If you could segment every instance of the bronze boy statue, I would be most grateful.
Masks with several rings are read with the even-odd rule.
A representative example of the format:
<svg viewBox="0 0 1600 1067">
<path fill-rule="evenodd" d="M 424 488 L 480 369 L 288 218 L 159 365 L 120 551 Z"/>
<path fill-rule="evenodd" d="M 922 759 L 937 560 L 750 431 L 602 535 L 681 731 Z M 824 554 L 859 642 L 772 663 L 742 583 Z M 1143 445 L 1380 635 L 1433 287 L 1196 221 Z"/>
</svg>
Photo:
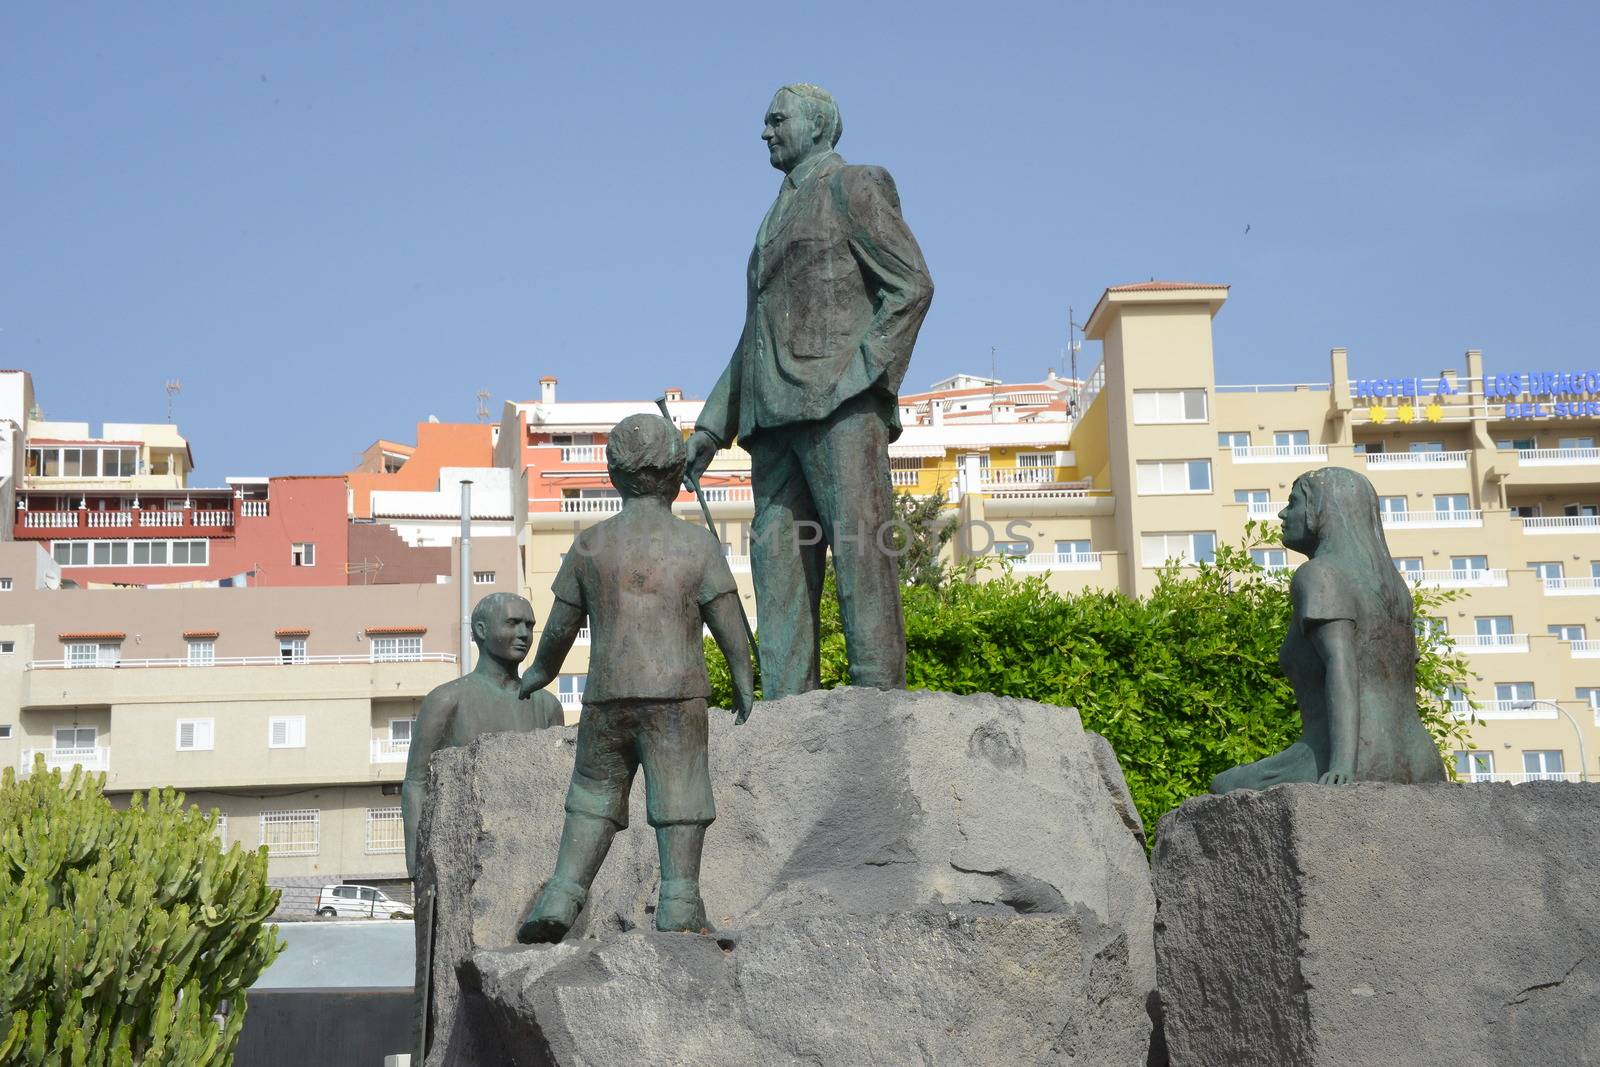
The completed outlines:
<svg viewBox="0 0 1600 1067">
<path fill-rule="evenodd" d="M 662 931 L 696 931 L 709 928 L 698 883 L 704 835 L 715 814 L 707 760 L 709 684 L 703 655 L 702 622 L 707 625 L 730 665 L 738 723 L 747 720 L 753 700 L 753 672 L 735 584 L 719 541 L 710 531 L 674 517 L 670 508 L 683 478 L 687 452 L 683 439 L 666 419 L 641 414 L 627 417 L 612 430 L 607 447 L 609 475 L 624 500 L 621 513 L 577 535 L 551 586 L 556 597 L 534 661 L 519 688 L 525 698 L 553 680 L 587 615 L 592 635 L 590 665 L 556 869 L 521 925 L 517 936 L 522 943 L 559 942 L 573 925 L 617 831 L 628 826 L 629 795 L 635 771 L 643 764 L 649 823 L 655 827 L 662 871 L 655 927 Z"/>
<path fill-rule="evenodd" d="M 439 749 L 469 744 L 475 738 L 486 733 L 528 731 L 563 724 L 561 705 L 548 693 L 540 693 L 532 703 L 519 700 L 517 667 L 528 652 L 535 620 L 531 605 L 523 596 L 499 591 L 482 598 L 471 614 L 472 635 L 480 653 L 473 672 L 434 688 L 424 700 L 413 728 L 402 795 L 403 822 L 408 874 L 417 877 L 417 827 L 425 804 L 430 757 Z"/>
</svg>

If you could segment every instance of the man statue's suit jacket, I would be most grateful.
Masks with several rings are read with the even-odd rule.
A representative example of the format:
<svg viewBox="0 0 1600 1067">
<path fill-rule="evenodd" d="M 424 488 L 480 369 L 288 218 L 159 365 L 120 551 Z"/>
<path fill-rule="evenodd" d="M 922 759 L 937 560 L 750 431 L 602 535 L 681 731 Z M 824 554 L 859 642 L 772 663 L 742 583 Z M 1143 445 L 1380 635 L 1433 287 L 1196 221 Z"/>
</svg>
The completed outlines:
<svg viewBox="0 0 1600 1067">
<path fill-rule="evenodd" d="M 766 225 L 749 260 L 747 315 L 740 340 L 727 367 L 705 403 L 696 428 L 710 433 L 723 446 L 787 424 L 826 418 L 848 400 L 862 393 L 872 393 L 894 439 L 900 431 L 897 395 L 934 290 L 921 251 L 901 215 L 899 197 L 890 175 L 880 167 L 849 165 L 831 152 L 794 184 L 786 208 Z"/>
</svg>

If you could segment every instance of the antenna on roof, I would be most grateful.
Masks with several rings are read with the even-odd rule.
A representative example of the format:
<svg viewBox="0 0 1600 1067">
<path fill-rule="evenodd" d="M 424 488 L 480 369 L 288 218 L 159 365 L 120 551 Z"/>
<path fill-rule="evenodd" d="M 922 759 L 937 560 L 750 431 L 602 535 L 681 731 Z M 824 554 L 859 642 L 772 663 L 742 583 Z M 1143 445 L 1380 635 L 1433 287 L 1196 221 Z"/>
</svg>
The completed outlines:
<svg viewBox="0 0 1600 1067">
<path fill-rule="evenodd" d="M 1069 305 L 1069 328 L 1068 351 L 1070 366 L 1070 394 L 1068 402 L 1068 416 L 1073 419 L 1078 413 L 1078 405 L 1081 394 L 1081 385 L 1078 380 L 1077 363 L 1077 353 L 1082 343 L 1076 340 L 1077 325 L 1075 321 L 1073 308 Z"/>
<path fill-rule="evenodd" d="M 173 421 L 173 405 L 174 397 L 181 393 L 181 381 L 175 378 L 166 381 L 164 388 L 167 395 L 167 419 L 169 423 Z"/>
<path fill-rule="evenodd" d="M 480 423 L 488 421 L 490 412 L 487 403 L 492 394 L 486 389 L 480 389 L 476 395 L 478 402 L 476 413 L 477 418 Z"/>
</svg>

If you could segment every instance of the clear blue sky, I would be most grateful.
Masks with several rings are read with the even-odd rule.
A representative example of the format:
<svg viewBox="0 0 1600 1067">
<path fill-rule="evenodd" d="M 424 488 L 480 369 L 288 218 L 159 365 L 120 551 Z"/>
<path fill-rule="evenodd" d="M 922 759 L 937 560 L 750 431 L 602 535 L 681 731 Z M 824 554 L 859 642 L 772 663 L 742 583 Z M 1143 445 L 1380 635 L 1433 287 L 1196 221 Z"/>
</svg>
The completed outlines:
<svg viewBox="0 0 1600 1067">
<path fill-rule="evenodd" d="M 757 136 L 773 88 L 800 79 L 828 86 L 842 104 L 845 158 L 889 167 L 938 286 L 907 382 L 919 386 L 958 369 L 987 372 L 993 345 L 1004 377 L 1037 376 L 1061 359 L 1069 304 L 1083 317 L 1105 286 L 1155 277 L 1231 283 L 1233 295 L 1216 322 L 1218 378 L 1226 382 L 1326 380 L 1328 347 L 1348 345 L 1355 374 L 1432 373 L 1481 346 L 1493 370 L 1592 367 L 1600 217 L 1600 6 L 1485 3 L 1290 5 L 743 3 L 720 4 L 8 4 L 0 12 L 0 197 L 0 366 L 31 369 L 49 418 L 126 421 L 164 419 L 166 378 L 182 378 L 176 419 L 193 444 L 204 484 L 231 474 L 341 472 L 377 436 L 409 440 L 418 419 L 471 420 L 479 388 L 501 401 L 534 397 L 540 374 L 558 374 L 563 398 L 650 397 L 669 384 L 703 396 L 723 366 L 742 322 L 744 259 L 778 181 Z"/>
</svg>

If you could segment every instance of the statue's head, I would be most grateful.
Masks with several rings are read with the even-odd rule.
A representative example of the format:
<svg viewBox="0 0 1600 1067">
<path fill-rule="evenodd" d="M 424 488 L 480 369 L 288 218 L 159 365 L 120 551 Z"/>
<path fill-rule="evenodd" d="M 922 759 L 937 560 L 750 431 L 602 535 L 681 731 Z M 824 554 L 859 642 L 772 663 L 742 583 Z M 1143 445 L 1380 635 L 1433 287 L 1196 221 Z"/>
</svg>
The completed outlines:
<svg viewBox="0 0 1600 1067">
<path fill-rule="evenodd" d="M 1367 541 L 1375 538 L 1381 546 L 1384 542 L 1376 493 L 1369 481 L 1359 473 L 1341 467 L 1327 467 L 1302 474 L 1294 483 L 1287 506 L 1279 513 L 1285 547 L 1310 555 L 1327 539 Z"/>
<path fill-rule="evenodd" d="M 522 596 L 507 592 L 494 592 L 482 598 L 471 613 L 472 635 L 482 657 L 489 657 L 515 665 L 524 659 L 531 647 L 535 616 L 530 602 Z"/>
<path fill-rule="evenodd" d="M 656 415 L 634 414 L 619 422 L 611 431 L 606 448 L 607 463 L 611 481 L 624 498 L 655 497 L 669 501 L 675 498 L 682 482 L 687 459 L 687 447 L 679 431 L 666 419 Z"/>
<path fill-rule="evenodd" d="M 832 149 L 838 142 L 842 133 L 842 120 L 836 103 L 830 93 L 818 86 L 806 83 L 796 83 L 779 88 L 765 116 L 762 138 L 768 144 L 770 161 L 774 167 L 787 173 L 809 156 Z"/>
</svg>

